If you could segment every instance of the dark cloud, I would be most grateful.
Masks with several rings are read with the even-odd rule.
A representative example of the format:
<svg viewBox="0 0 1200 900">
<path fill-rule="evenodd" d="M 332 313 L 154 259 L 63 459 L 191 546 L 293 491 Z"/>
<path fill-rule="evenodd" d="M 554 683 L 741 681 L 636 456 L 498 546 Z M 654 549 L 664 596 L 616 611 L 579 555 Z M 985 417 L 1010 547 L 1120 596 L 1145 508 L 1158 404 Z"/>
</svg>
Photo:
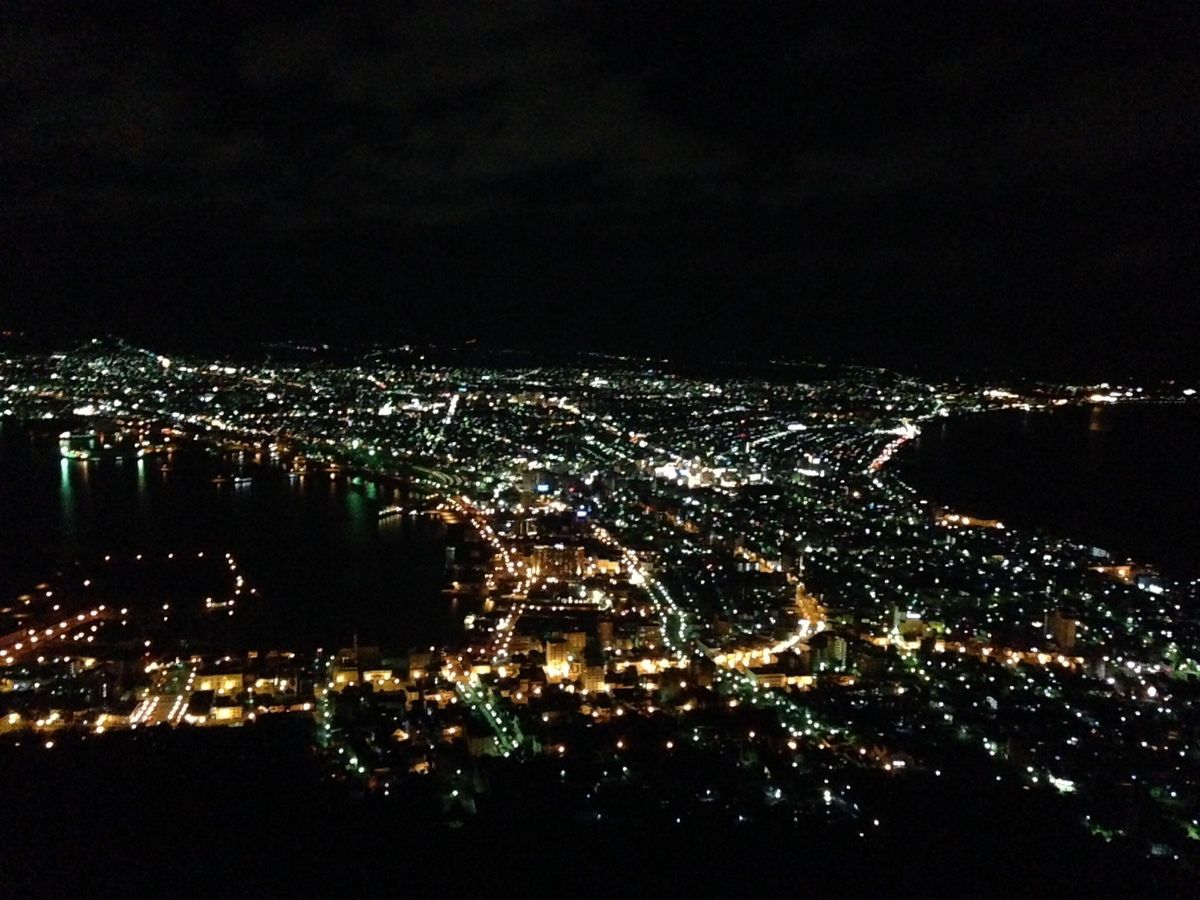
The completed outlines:
<svg viewBox="0 0 1200 900">
<path fill-rule="evenodd" d="M 85 283 L 108 299 L 123 293 L 253 293 L 267 309 L 318 310 L 351 284 L 363 303 L 434 294 L 452 297 L 469 320 L 504 320 L 488 297 L 552 335 L 573 334 L 573 298 L 612 306 L 588 332 L 594 342 L 634 340 L 620 323 L 637 322 L 646 343 L 721 343 L 729 334 L 696 306 L 718 307 L 756 340 L 801 350 L 805 334 L 869 350 L 929 344 L 947 312 L 998 338 L 975 343 L 1000 358 L 1030 332 L 1086 334 L 1091 314 L 1127 323 L 1166 317 L 1140 343 L 1171 342 L 1188 317 L 1180 302 L 1195 275 L 1197 13 L 1192 5 L 1127 6 L 891 4 L 872 9 L 844 5 L 532 2 L 513 4 L 9 4 L 0 23 L 0 164 L 6 189 L 0 221 L 17 253 L 6 290 L 60 311 L 75 308 Z M 368 316 L 380 326 L 415 319 L 450 332 L 459 324 L 397 302 Z M 1103 350 L 1104 335 L 1093 334 L 1081 354 Z M 1048 303 L 1065 307 L 1057 317 L 1038 310 Z"/>
<path fill-rule="evenodd" d="M 1052 21 L 1055 10 L 995 10 L 970 18 L 896 12 L 877 17 L 752 5 L 747 8 L 646 5 L 588 7 L 527 3 L 314 9 L 255 22 L 255 12 L 154 6 L 11 16 L 5 31 L 6 163 L 28 173 L 16 181 L 18 205 L 34 211 L 78 177 L 146 206 L 187 201 L 198 192 L 271 215 L 306 205 L 316 217 L 393 214 L 413 222 L 477 216 L 522 199 L 556 213 L 584 204 L 589 211 L 655 209 L 661 204 L 761 202 L 776 209 L 813 195 L 870 193 L 965 180 L 991 186 L 1051 173 L 1083 181 L 1160 154 L 1186 151 L 1192 98 L 1182 89 L 1197 72 L 1189 43 L 1173 20 L 1100 23 Z M 179 180 L 174 201 L 155 184 L 174 175 Z"/>
</svg>

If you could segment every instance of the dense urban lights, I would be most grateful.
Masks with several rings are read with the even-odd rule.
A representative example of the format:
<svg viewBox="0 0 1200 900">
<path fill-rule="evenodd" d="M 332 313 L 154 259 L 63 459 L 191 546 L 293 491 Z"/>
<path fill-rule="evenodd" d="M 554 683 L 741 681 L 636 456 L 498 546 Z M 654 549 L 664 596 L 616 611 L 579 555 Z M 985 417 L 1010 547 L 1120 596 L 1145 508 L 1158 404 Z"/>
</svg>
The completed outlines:
<svg viewBox="0 0 1200 900">
<path fill-rule="evenodd" d="M 911 779 L 965 771 L 1070 797 L 1085 811 L 1080 826 L 1110 837 L 1124 829 L 1113 812 L 1114 783 L 1142 785 L 1159 828 L 1152 852 L 1176 854 L 1197 835 L 1194 677 L 1200 672 L 1198 588 L 1093 548 L 932 505 L 900 478 L 892 459 L 931 420 L 992 410 L 1153 401 L 1190 402 L 1192 387 L 936 384 L 862 366 L 816 369 L 782 380 L 688 378 L 624 359 L 576 368 L 437 365 L 408 348 L 318 365 L 207 362 L 98 340 L 65 354 L 0 357 L 1 410 L 14 420 L 68 422 L 58 437 L 63 466 L 96 467 L 121 457 L 146 467 L 190 447 L 211 446 L 259 454 L 261 467 L 285 470 L 292 482 L 378 483 L 380 523 L 419 517 L 465 526 L 483 549 L 451 587 L 480 601 L 457 642 L 422 648 L 361 645 L 316 654 L 186 651 L 185 644 L 257 595 L 231 553 L 107 556 L 79 579 L 43 584 L 7 612 L 0 642 L 0 681 L 15 704 L 45 684 L 87 700 L 40 717 L 15 706 L 0 722 L 0 733 L 111 735 L 127 728 L 245 726 L 274 714 L 310 717 L 332 776 L 389 798 L 415 778 L 436 784 L 450 817 L 467 816 L 485 796 L 474 775 L 488 759 L 517 771 L 550 756 L 579 807 L 601 819 L 612 814 L 604 784 L 645 784 L 679 820 L 696 804 L 721 809 L 735 823 L 774 810 L 875 823 L 886 810 L 862 788 L 874 778 Z M 193 604 L 138 597 L 119 607 L 89 600 L 114 570 L 186 564 L 215 566 L 224 584 Z M 140 682 L 122 698 L 98 684 L 135 647 Z M 242 484 L 214 477 L 213 491 L 249 487 Z"/>
</svg>

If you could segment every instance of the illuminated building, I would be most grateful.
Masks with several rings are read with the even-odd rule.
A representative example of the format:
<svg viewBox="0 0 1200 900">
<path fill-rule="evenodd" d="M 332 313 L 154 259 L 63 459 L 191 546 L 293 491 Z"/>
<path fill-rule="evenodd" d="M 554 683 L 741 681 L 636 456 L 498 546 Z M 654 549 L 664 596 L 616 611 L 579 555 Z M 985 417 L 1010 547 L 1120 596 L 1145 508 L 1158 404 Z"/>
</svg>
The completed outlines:
<svg viewBox="0 0 1200 900">
<path fill-rule="evenodd" d="M 194 689 L 198 691 L 211 691 L 219 695 L 236 695 L 242 692 L 244 684 L 244 675 L 240 672 L 223 672 L 219 673 L 200 674 L 197 678 Z"/>
<path fill-rule="evenodd" d="M 612 644 L 613 634 L 613 620 L 606 616 L 601 616 L 597 621 L 597 635 L 599 642 L 602 647 L 607 647 Z"/>
<path fill-rule="evenodd" d="M 537 578 L 554 577 L 568 579 L 581 576 L 584 569 L 585 556 L 583 547 L 575 546 L 565 546 L 560 544 L 551 546 L 543 545 L 534 548 L 531 561 L 532 574 Z"/>
<path fill-rule="evenodd" d="M 663 634 L 661 625 L 653 624 L 638 625 L 637 635 L 638 645 L 644 647 L 655 648 L 662 644 L 663 640 Z"/>
<path fill-rule="evenodd" d="M 815 669 L 837 669 L 845 666 L 847 651 L 847 642 L 840 636 L 827 631 L 816 634 L 809 642 L 812 652 L 813 665 Z"/>
<path fill-rule="evenodd" d="M 378 692 L 394 692 L 401 691 L 403 687 L 400 680 L 391 669 L 373 669 L 363 671 L 363 683 L 372 685 L 373 689 Z"/>
<path fill-rule="evenodd" d="M 1050 634 L 1060 650 L 1069 650 L 1075 648 L 1077 620 L 1064 616 L 1061 611 L 1056 610 L 1048 616 L 1047 624 Z"/>
<path fill-rule="evenodd" d="M 222 704 L 218 703 L 213 705 L 210 713 L 207 719 L 207 724 L 230 724 L 242 721 L 244 712 L 242 706 L 233 704 Z"/>
<path fill-rule="evenodd" d="M 564 636 L 568 646 L 568 650 L 571 655 L 577 657 L 582 654 L 587 644 L 587 634 L 584 632 L 568 632 Z"/>
<path fill-rule="evenodd" d="M 592 560 L 591 565 L 598 574 L 614 577 L 619 575 L 621 571 L 621 563 L 617 560 L 612 560 L 601 558 L 596 558 Z"/>
<path fill-rule="evenodd" d="M 600 664 L 583 666 L 582 677 L 583 688 L 590 693 L 598 693 L 606 690 L 605 671 L 604 664 Z"/>
<path fill-rule="evenodd" d="M 546 641 L 546 666 L 557 669 L 569 666 L 570 646 L 566 640 L 561 638 L 551 638 Z"/>
</svg>

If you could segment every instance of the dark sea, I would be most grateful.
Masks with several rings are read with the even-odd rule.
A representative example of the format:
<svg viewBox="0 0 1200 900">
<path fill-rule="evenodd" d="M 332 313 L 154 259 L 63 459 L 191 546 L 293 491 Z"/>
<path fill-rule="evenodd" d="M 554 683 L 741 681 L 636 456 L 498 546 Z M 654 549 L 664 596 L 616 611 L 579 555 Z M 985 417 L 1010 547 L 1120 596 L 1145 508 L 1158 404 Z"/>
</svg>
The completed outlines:
<svg viewBox="0 0 1200 900">
<path fill-rule="evenodd" d="M 1006 411 L 950 418 L 928 424 L 899 457 L 900 474 L 926 496 L 959 512 L 998 518 L 1013 525 L 1037 529 L 1157 566 L 1165 575 L 1200 577 L 1200 404 L 1163 403 L 1072 407 L 1048 411 Z"/>
<path fill-rule="evenodd" d="M 451 578 L 461 576 L 447 561 L 462 559 L 464 529 L 430 517 L 402 516 L 380 520 L 377 510 L 398 500 L 392 489 L 371 482 L 357 483 L 319 473 L 296 479 L 268 460 L 199 449 L 140 459 L 83 462 L 60 459 L 56 439 L 8 422 L 0 430 L 0 606 L 77 564 L 84 573 L 95 570 L 105 555 L 126 558 L 136 554 L 232 553 L 248 583 L 259 591 L 240 610 L 235 643 L 267 649 L 347 646 L 357 633 L 360 642 L 398 651 L 458 634 L 468 601 L 442 592 Z M 214 476 L 251 475 L 250 484 L 213 484 Z"/>
</svg>

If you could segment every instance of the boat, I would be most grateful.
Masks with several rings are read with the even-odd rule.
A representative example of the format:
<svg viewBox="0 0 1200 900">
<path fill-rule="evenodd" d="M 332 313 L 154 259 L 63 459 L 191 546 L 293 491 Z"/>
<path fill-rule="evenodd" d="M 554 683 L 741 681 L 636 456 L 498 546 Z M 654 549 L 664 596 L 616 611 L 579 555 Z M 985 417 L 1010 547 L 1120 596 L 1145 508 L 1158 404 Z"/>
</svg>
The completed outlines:
<svg viewBox="0 0 1200 900">
<path fill-rule="evenodd" d="M 251 484 L 253 480 L 251 476 L 247 475 L 239 475 L 234 477 L 233 481 L 235 485 Z"/>
<path fill-rule="evenodd" d="M 218 485 L 227 483 L 228 479 L 223 475 L 217 475 L 211 479 L 211 482 Z"/>
</svg>

